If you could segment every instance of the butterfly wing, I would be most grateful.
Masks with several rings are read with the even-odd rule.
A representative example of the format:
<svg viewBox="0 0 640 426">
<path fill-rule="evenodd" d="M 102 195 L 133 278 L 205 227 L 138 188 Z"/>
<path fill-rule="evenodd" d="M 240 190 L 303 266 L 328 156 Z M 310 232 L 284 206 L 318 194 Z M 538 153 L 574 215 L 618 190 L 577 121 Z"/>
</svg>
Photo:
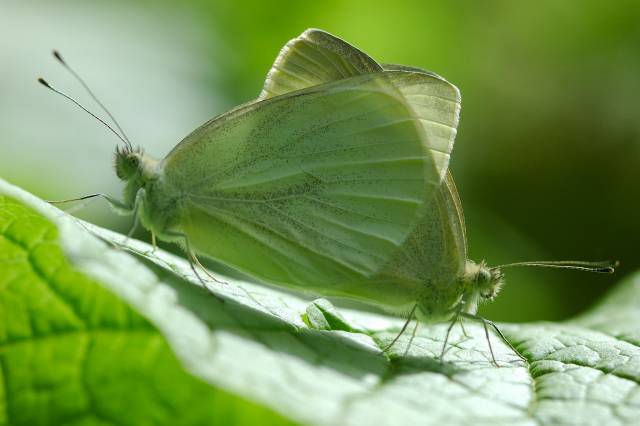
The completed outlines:
<svg viewBox="0 0 640 426">
<path fill-rule="evenodd" d="M 461 201 L 453 177 L 448 169 L 445 178 L 443 181 L 443 191 L 447 192 L 443 198 L 449 207 L 446 215 L 451 222 L 455 232 L 454 244 L 458 247 L 458 263 L 463 268 L 467 258 L 467 251 L 466 228 Z M 436 78 L 444 80 L 441 76 L 433 72 L 416 67 L 394 64 L 383 64 L 384 71 L 405 71 L 415 73 L 419 73 L 432 76 Z"/>
<path fill-rule="evenodd" d="M 432 154 L 442 177 L 442 183 L 418 224 L 403 245 L 380 273 L 366 282 L 352 280 L 347 292 L 352 295 L 359 295 L 387 306 L 402 306 L 415 302 L 416 293 L 428 292 L 435 296 L 432 304 L 426 303 L 423 307 L 435 311 L 439 308 L 448 307 L 458 294 L 455 284 L 464 269 L 467 254 L 464 218 L 460 201 L 454 181 L 448 169 L 449 154 L 452 150 L 455 132 L 448 128 L 446 120 L 439 123 L 436 112 L 447 108 L 447 96 L 440 97 L 430 85 L 412 85 L 411 90 L 402 90 L 406 100 L 418 117 L 427 137 L 426 141 L 427 147 L 436 147 Z M 388 71 L 401 71 L 414 75 L 431 76 L 434 81 L 447 82 L 444 78 L 432 72 L 415 67 L 393 64 L 360 67 L 362 52 L 340 39 L 317 30 L 309 30 L 316 37 L 323 39 L 332 52 L 342 52 L 341 61 L 316 61 L 304 60 L 310 57 L 327 57 L 323 54 L 326 49 L 307 41 L 306 32 L 286 45 L 271 70 L 265 87 L 271 85 L 286 89 L 300 88 L 319 83 L 319 79 L 307 78 L 292 79 L 290 74 L 304 68 L 304 75 L 319 76 L 327 81 L 343 78 L 342 66 L 338 67 L 334 65 L 355 58 L 348 68 L 354 72 L 367 73 L 378 67 Z M 428 286 L 445 287 L 445 292 Z M 448 297 L 453 300 L 444 301 Z"/>
<path fill-rule="evenodd" d="M 448 96 L 441 97 L 429 85 L 411 85 L 411 90 L 401 90 L 406 100 L 419 118 L 427 137 L 427 146 L 434 148 L 432 154 L 443 179 L 437 195 L 417 228 L 407 240 L 403 248 L 392 262 L 387 273 L 398 279 L 421 282 L 438 275 L 444 283 L 453 279 L 463 270 L 466 259 L 466 232 L 462 207 L 454 181 L 448 169 L 449 154 L 453 147 L 455 131 L 448 128 L 446 120 L 439 123 L 435 112 L 447 108 Z M 407 72 L 409 78 L 419 78 L 415 75 L 432 77 L 434 81 L 447 82 L 444 78 L 433 72 L 419 68 L 396 64 L 378 64 L 364 53 L 343 40 L 321 30 L 309 29 L 285 45 L 270 71 L 261 96 L 271 96 L 269 88 L 278 87 L 277 93 L 301 88 L 343 78 L 349 75 L 369 73 L 379 70 Z M 439 229 L 429 229 L 430 224 L 441 225 Z"/>
<path fill-rule="evenodd" d="M 281 284 L 305 287 L 343 282 L 354 274 L 370 276 L 378 272 L 404 240 L 415 224 L 424 205 L 439 186 L 441 170 L 425 143 L 426 137 L 419 119 L 407 104 L 403 93 L 412 91 L 414 85 L 434 84 L 432 77 L 411 76 L 407 73 L 377 73 L 344 79 L 248 105 L 208 122 L 185 139 L 164 159 L 160 167 L 163 182 L 180 194 L 183 214 L 179 225 L 197 251 L 265 280 Z M 457 91 L 448 85 L 438 88 L 441 96 L 449 95 L 449 113 L 439 112 L 453 129 L 457 123 L 458 105 Z"/>
<path fill-rule="evenodd" d="M 444 78 L 436 73 L 431 71 L 425 70 L 421 68 L 417 67 L 409 66 L 398 64 L 381 64 L 383 70 L 388 71 L 400 71 L 415 72 L 430 75 L 437 78 L 444 80 Z"/>
<path fill-rule="evenodd" d="M 445 121 L 439 123 L 434 112 L 447 107 L 446 94 L 441 100 L 430 86 L 414 85 L 405 98 L 418 117 L 427 137 L 425 141 L 428 147 L 437 147 L 432 153 L 442 180 L 442 184 L 416 227 L 392 259 L 379 274 L 365 282 L 353 277 L 348 284 L 340 288 L 351 296 L 361 296 L 368 301 L 376 301 L 382 305 L 399 307 L 414 302 L 416 293 L 429 291 L 435 295 L 444 293 L 424 288 L 436 282 L 451 287 L 450 283 L 455 282 L 464 269 L 466 258 L 466 240 L 464 218 L 460 201 L 453 179 L 448 169 L 448 154 L 452 148 L 455 130 L 447 129 Z M 270 71 L 261 96 L 265 97 L 344 78 L 352 74 L 376 72 L 380 69 L 426 75 L 442 82 L 447 81 L 435 73 L 414 67 L 392 64 L 379 65 L 364 53 L 342 40 L 320 30 L 308 30 L 299 37 L 290 41 L 281 52 Z M 435 310 L 439 305 L 448 304 L 437 301 L 430 307 Z M 455 297 L 457 290 L 451 292 Z M 334 58 L 337 51 L 339 58 Z"/>
<path fill-rule="evenodd" d="M 374 278 L 380 288 L 388 288 L 389 293 L 394 285 L 409 288 L 418 288 L 418 296 L 420 300 L 420 314 L 423 319 L 437 320 L 446 319 L 450 309 L 459 302 L 463 291 L 459 278 L 464 274 L 467 255 L 466 227 L 461 201 L 451 173 L 448 169 L 441 185 L 416 227 L 411 233 L 403 245 L 381 273 Z M 418 68 L 392 64 L 384 64 L 385 70 L 403 71 L 442 78 L 435 73 Z"/>
<path fill-rule="evenodd" d="M 344 41 L 324 31 L 315 29 L 308 29 L 298 37 L 289 41 L 280 52 L 267 76 L 264 86 L 258 99 L 264 99 L 301 89 L 362 74 L 382 71 L 382 67 L 375 61 L 363 52 Z"/>
<path fill-rule="evenodd" d="M 459 115 L 460 94 L 457 88 L 435 73 L 415 67 L 393 64 L 380 65 L 365 53 L 343 40 L 319 29 L 308 29 L 298 37 L 289 41 L 281 51 L 269 72 L 259 99 L 263 99 L 316 85 L 364 74 L 385 71 L 407 72 L 405 78 L 398 80 L 398 89 L 405 98 L 406 102 L 413 110 L 426 134 L 425 145 L 430 151 L 439 172 L 439 178 L 442 182 L 447 171 L 457 129 L 457 115 L 453 126 L 450 119 L 451 99 L 455 98 L 456 108 Z"/>
</svg>

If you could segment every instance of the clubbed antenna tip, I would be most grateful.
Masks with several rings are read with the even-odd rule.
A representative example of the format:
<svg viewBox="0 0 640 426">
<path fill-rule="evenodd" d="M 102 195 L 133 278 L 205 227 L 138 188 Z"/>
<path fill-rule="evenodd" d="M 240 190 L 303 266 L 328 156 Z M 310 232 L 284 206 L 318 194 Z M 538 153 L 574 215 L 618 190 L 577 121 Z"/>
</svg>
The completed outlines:
<svg viewBox="0 0 640 426">
<path fill-rule="evenodd" d="M 52 52 L 53 56 L 60 62 L 64 65 L 68 65 L 66 63 L 58 51 L 54 49 Z"/>
<path fill-rule="evenodd" d="M 40 78 L 37 79 L 38 82 L 44 86 L 50 89 L 51 89 L 51 87 L 47 81 L 40 77 Z"/>
</svg>

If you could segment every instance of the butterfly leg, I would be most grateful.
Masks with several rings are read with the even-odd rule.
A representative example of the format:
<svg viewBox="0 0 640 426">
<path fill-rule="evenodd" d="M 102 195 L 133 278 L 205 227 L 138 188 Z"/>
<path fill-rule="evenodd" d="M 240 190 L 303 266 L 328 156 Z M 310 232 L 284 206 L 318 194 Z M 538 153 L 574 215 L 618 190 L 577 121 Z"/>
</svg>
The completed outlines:
<svg viewBox="0 0 640 426">
<path fill-rule="evenodd" d="M 76 198 L 60 200 L 51 200 L 47 202 L 50 204 L 61 204 L 71 202 L 87 200 L 92 200 L 99 197 L 107 201 L 111 208 L 121 215 L 128 215 L 132 214 L 136 215 L 135 208 L 107 195 L 102 193 L 96 193 Z M 115 248 L 120 250 L 123 249 L 124 244 L 116 243 L 108 239 L 109 244 Z M 77 222 L 91 233 L 102 239 L 103 238 L 88 229 L 79 221 Z"/>
<path fill-rule="evenodd" d="M 413 318 L 415 311 L 416 310 L 418 305 L 416 303 L 413 308 L 412 308 L 406 321 L 400 331 L 390 343 L 382 349 L 384 351 L 382 352 L 387 352 L 397 341 L 405 331 L 408 325 L 411 321 Z"/>
<path fill-rule="evenodd" d="M 155 233 L 152 230 L 151 232 L 151 237 L 152 249 L 152 253 L 156 253 L 155 252 L 157 249 L 157 242 Z"/>
<path fill-rule="evenodd" d="M 488 329 L 487 323 L 486 321 L 482 321 L 483 326 L 485 334 L 485 338 L 486 338 L 490 353 L 492 360 L 492 361 L 496 367 L 500 367 L 495 358 L 494 352 L 493 351 L 491 342 Z"/>
<path fill-rule="evenodd" d="M 56 200 L 48 201 L 48 203 L 53 204 L 61 204 L 70 202 L 87 200 L 92 199 L 99 197 L 103 198 L 108 202 L 111 207 L 119 213 L 125 215 L 131 214 L 133 211 L 132 207 L 127 205 L 120 201 L 105 194 L 101 193 L 97 193 L 75 198 L 60 200 Z"/>
<path fill-rule="evenodd" d="M 227 283 L 219 280 L 211 274 L 208 271 L 200 262 L 192 249 L 188 238 L 186 234 L 181 233 L 177 232 L 171 232 L 166 234 L 169 236 L 180 238 L 184 240 L 184 247 L 186 252 L 190 267 L 192 271 L 197 278 L 205 289 L 209 291 L 212 295 L 224 303 L 224 300 L 212 292 L 209 288 L 206 282 L 197 270 L 196 265 L 200 267 L 207 276 L 212 280 L 217 283 L 226 285 Z"/>
<path fill-rule="evenodd" d="M 218 279 L 214 276 L 203 266 L 193 251 L 189 255 L 196 265 L 200 267 L 203 271 L 210 279 L 219 284 L 226 285 L 227 285 L 227 283 Z"/>
<path fill-rule="evenodd" d="M 461 315 L 469 319 L 477 321 L 482 322 L 485 331 L 485 335 L 487 340 L 491 355 L 493 363 L 499 367 L 494 355 L 489 337 L 488 326 L 492 327 L 501 339 L 517 356 L 524 361 L 527 361 L 507 339 L 494 322 L 478 316 L 468 313 L 463 312 Z"/>
<path fill-rule="evenodd" d="M 143 200 L 146 195 L 146 191 L 142 188 L 137 191 L 135 200 L 133 208 L 133 215 L 134 221 L 132 226 L 130 230 L 127 234 L 127 241 L 132 237 L 136 230 L 139 224 L 139 210 L 141 203 L 142 205 Z"/>
<path fill-rule="evenodd" d="M 130 239 L 131 239 L 136 230 L 137 230 L 139 222 L 137 215 L 137 212 L 134 212 L 134 219 L 133 224 L 128 233 L 127 234 L 127 239 L 125 242 L 125 243 Z"/>
<path fill-rule="evenodd" d="M 463 316 L 459 314 L 464 311 L 464 306 L 466 303 L 463 299 L 459 304 L 456 309 L 456 318 L 457 318 L 464 336 L 469 339 L 469 334 L 467 333 L 465 328 L 463 324 Z"/>
<path fill-rule="evenodd" d="M 411 336 L 411 337 L 405 349 L 403 356 L 406 357 L 414 339 L 416 335 L 418 327 L 420 322 L 416 318 L 415 323 Z"/>
<path fill-rule="evenodd" d="M 439 358 L 441 363 L 443 362 L 446 349 L 450 334 L 453 327 L 456 323 L 460 314 L 460 309 L 462 308 L 457 308 L 453 318 L 450 323 L 447 329 L 446 333 L 441 352 Z"/>
<path fill-rule="evenodd" d="M 462 331 L 465 337 L 469 338 L 469 334 L 467 333 L 465 328 L 463 324 L 463 316 L 458 316 L 459 323 Z"/>
</svg>

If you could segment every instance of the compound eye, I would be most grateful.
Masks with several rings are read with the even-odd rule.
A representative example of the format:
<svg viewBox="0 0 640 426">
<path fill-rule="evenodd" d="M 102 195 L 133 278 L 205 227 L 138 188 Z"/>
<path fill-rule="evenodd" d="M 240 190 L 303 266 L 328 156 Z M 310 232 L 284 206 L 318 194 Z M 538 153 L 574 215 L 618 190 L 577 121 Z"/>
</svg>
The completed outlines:
<svg viewBox="0 0 640 426">
<path fill-rule="evenodd" d="M 488 271 L 482 270 L 479 274 L 479 279 L 480 283 L 488 283 L 491 279 L 491 275 Z"/>
</svg>

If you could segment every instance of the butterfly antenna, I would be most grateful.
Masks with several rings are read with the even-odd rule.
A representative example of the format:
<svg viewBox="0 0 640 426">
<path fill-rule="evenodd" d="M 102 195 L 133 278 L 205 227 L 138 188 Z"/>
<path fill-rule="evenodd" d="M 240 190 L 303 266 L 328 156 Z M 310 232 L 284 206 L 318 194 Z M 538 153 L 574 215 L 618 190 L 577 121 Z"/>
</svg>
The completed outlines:
<svg viewBox="0 0 640 426">
<path fill-rule="evenodd" d="M 50 90 L 58 94 L 67 99 L 97 120 L 101 123 L 118 137 L 129 149 L 133 150 L 131 144 L 120 135 L 116 130 L 95 114 L 90 111 L 73 98 L 56 88 L 50 85 L 47 81 L 42 78 L 38 78 L 38 82 Z"/>
<path fill-rule="evenodd" d="M 61 54 L 57 50 L 53 50 L 52 53 L 55 59 L 60 62 L 61 65 L 68 70 L 79 83 L 83 86 L 86 91 L 99 106 L 109 117 L 119 131 L 122 136 L 121 139 L 124 138 L 129 148 L 133 148 L 132 147 L 130 140 L 118 122 L 112 114 L 108 109 L 98 98 L 76 71 L 62 58 Z"/>
<path fill-rule="evenodd" d="M 599 273 L 605 273 L 610 274 L 615 272 L 615 270 L 619 265 L 619 261 L 596 261 L 592 262 L 588 261 L 529 261 L 527 262 L 519 262 L 501 265 L 491 268 L 494 269 L 499 269 L 517 266 L 526 266 L 576 270 Z"/>
</svg>

